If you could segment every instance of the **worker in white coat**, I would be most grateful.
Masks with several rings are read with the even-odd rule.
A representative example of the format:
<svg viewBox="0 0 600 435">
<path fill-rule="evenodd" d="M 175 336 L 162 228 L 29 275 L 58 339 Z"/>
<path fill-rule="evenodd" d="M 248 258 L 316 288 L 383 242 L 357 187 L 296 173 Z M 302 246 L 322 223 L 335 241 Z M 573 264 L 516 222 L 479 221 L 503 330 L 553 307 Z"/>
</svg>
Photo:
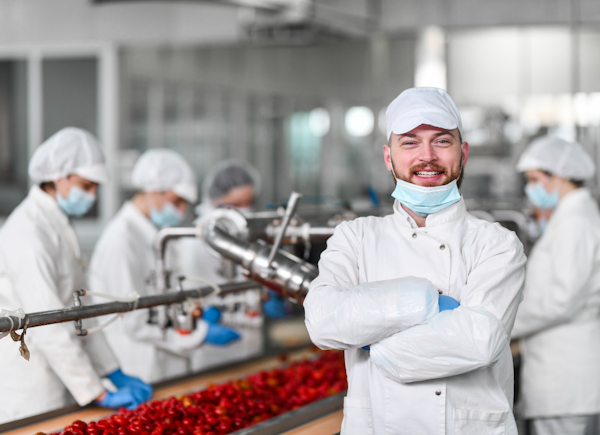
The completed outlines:
<svg viewBox="0 0 600 435">
<path fill-rule="evenodd" d="M 152 149 L 144 153 L 136 163 L 132 173 L 132 183 L 139 191 L 132 200 L 126 202 L 104 231 L 93 253 L 90 270 L 90 286 L 92 291 L 123 297 L 134 292 L 141 296 L 156 294 L 156 284 L 152 274 L 155 266 L 152 243 L 160 228 L 180 226 L 189 203 L 197 202 L 196 179 L 187 162 L 176 152 L 166 149 Z M 157 324 L 149 323 L 150 310 L 139 310 L 126 314 L 122 319 L 111 324 L 106 330 L 109 343 L 123 368 L 148 382 L 152 382 L 187 373 L 189 352 L 206 341 L 218 345 L 224 345 L 240 337 L 234 330 L 218 324 L 199 320 L 196 329 L 185 335 L 172 328 L 163 329 Z"/>
<path fill-rule="evenodd" d="M 392 434 L 428 435 L 443 434 L 518 434 L 512 412 L 513 396 L 513 367 L 509 343 L 512 327 L 522 295 L 525 258 L 522 245 L 513 232 L 469 215 L 458 189 L 469 152 L 468 144 L 462 141 L 461 120 L 457 107 L 445 91 L 435 88 L 412 88 L 403 92 L 389 105 L 386 114 L 388 144 L 383 149 L 385 164 L 395 180 L 393 214 L 383 217 L 364 217 L 338 225 L 319 261 L 319 275 L 312 283 L 304 303 L 307 327 L 312 341 L 321 349 L 344 349 L 349 388 L 344 403 L 343 435 Z"/>
<path fill-rule="evenodd" d="M 533 432 L 538 435 L 576 435 L 585 433 L 589 415 L 600 413 L 600 215 L 597 203 L 583 183 L 595 174 L 595 165 L 581 145 L 553 137 L 543 137 L 533 142 L 525 151 L 518 162 L 517 169 L 525 174 L 528 181 L 525 191 L 532 204 L 540 209 L 553 211 L 545 230 L 531 252 L 527 265 L 523 303 L 520 307 L 512 334 L 513 338 L 519 338 L 523 364 L 521 370 L 522 414 L 532 420 Z"/>
<path fill-rule="evenodd" d="M 195 209 L 200 219 L 209 217 L 211 213 L 220 208 L 227 208 L 234 209 L 243 214 L 251 213 L 255 198 L 260 191 L 261 178 L 257 170 L 249 164 L 230 160 L 225 160 L 216 165 L 205 177 L 202 188 L 202 204 Z M 178 265 L 184 275 L 198 275 L 218 283 L 244 279 L 237 267 L 231 268 L 224 263 L 222 257 L 213 251 L 203 241 L 196 239 L 183 239 L 178 242 Z M 262 305 L 265 314 L 273 318 L 283 318 L 290 313 L 282 296 L 269 290 L 267 298 Z"/>
<path fill-rule="evenodd" d="M 11 310 L 21 308 L 27 313 L 67 308 L 72 305 L 74 291 L 86 287 L 84 265 L 77 238 L 69 220 L 69 216 L 83 216 L 94 203 L 97 184 L 106 182 L 107 175 L 102 152 L 96 140 L 89 132 L 75 128 L 65 128 L 53 135 L 36 150 L 29 164 L 29 175 L 34 184 L 25 200 L 13 211 L 0 231 L 0 307 Z M 30 351 L 30 361 L 21 358 L 16 344 L 7 338 L 0 340 L 3 374 L 0 378 L 0 423 L 41 413 L 64 406 L 70 402 L 68 391 L 81 406 L 94 401 L 106 407 L 134 407 L 150 397 L 152 388 L 137 379 L 123 374 L 102 333 L 82 338 L 76 336 L 73 322 L 35 327 L 27 330 L 25 342 Z M 119 389 L 115 392 L 107 392 L 100 381 L 103 376 L 108 376 Z"/>
<path fill-rule="evenodd" d="M 201 220 L 207 218 L 217 209 L 223 207 L 235 209 L 243 214 L 251 211 L 256 193 L 260 187 L 259 174 L 248 165 L 229 160 L 217 163 L 209 172 L 202 183 L 202 203 L 196 207 L 196 213 Z M 213 251 L 201 240 L 185 238 L 177 241 L 177 269 L 184 275 L 200 276 L 218 284 L 233 281 L 244 280 L 243 276 L 238 272 L 238 268 L 223 267 L 223 261 L 220 255 Z"/>
</svg>

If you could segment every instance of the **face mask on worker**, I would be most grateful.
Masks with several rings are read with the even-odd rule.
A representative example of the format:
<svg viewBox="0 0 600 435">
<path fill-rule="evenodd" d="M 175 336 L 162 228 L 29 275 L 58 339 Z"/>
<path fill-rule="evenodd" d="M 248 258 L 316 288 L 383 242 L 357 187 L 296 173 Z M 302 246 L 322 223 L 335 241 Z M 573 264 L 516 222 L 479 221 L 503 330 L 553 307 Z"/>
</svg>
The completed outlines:
<svg viewBox="0 0 600 435">
<path fill-rule="evenodd" d="M 463 168 L 462 157 L 462 144 L 461 146 L 461 155 L 459 177 L 447 184 L 440 186 L 421 186 L 404 181 L 396 177 L 390 150 L 390 160 L 392 168 L 392 174 L 396 181 L 396 186 L 392 194 L 394 198 L 420 216 L 424 217 L 442 210 L 459 201 L 461 198 L 458 188 L 457 183 Z"/>
<path fill-rule="evenodd" d="M 166 202 L 160 211 L 154 206 L 151 207 L 150 214 L 150 219 L 156 226 L 160 228 L 171 227 L 175 227 L 180 225 L 184 218 L 185 214 L 170 202 Z"/>
<path fill-rule="evenodd" d="M 540 182 L 528 183 L 525 188 L 525 192 L 528 198 L 535 207 L 546 210 L 556 208 L 560 198 L 557 187 L 553 192 L 549 193 Z"/>
<path fill-rule="evenodd" d="M 94 203 L 96 198 L 95 194 L 86 191 L 76 186 L 71 186 L 68 196 L 64 198 L 57 189 L 57 194 L 56 198 L 59 206 L 68 216 L 80 217 L 86 214 L 90 210 Z"/>
</svg>

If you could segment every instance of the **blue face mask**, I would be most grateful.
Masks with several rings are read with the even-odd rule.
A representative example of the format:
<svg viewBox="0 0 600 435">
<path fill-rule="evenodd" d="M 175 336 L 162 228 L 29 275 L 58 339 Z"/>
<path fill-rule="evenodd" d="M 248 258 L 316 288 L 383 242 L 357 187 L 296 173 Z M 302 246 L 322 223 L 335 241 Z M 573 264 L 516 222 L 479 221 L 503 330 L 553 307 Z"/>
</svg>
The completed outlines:
<svg viewBox="0 0 600 435">
<path fill-rule="evenodd" d="M 150 212 L 150 218 L 153 223 L 159 228 L 170 227 L 175 227 L 181 224 L 184 217 L 184 213 L 177 208 L 170 202 L 166 202 L 163 207 L 160 211 L 156 209 L 156 207 L 152 206 Z"/>
<path fill-rule="evenodd" d="M 457 185 L 458 178 L 445 185 L 441 186 L 426 187 L 406 182 L 397 178 L 395 172 L 391 158 L 392 173 L 396 181 L 396 187 L 392 194 L 394 198 L 420 216 L 424 217 L 442 210 L 459 201 L 461 198 Z M 461 162 L 460 173 L 462 173 L 462 157 Z"/>
<path fill-rule="evenodd" d="M 93 193 L 88 192 L 76 186 L 72 186 L 66 199 L 62 197 L 58 190 L 56 198 L 59 206 L 68 216 L 80 217 L 88 212 L 94 204 L 96 197 Z"/>
<path fill-rule="evenodd" d="M 558 189 L 555 189 L 552 193 L 548 193 L 544 186 L 539 182 L 535 182 L 526 185 L 525 190 L 526 195 L 534 206 L 540 209 L 552 209 L 556 207 L 560 199 Z"/>
</svg>

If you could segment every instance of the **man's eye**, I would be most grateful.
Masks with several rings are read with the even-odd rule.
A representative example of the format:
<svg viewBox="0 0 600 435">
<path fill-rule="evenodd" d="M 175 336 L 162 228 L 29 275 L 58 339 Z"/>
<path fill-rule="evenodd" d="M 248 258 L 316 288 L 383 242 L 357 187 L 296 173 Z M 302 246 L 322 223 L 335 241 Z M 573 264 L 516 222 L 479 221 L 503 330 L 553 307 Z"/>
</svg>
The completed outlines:
<svg viewBox="0 0 600 435">
<path fill-rule="evenodd" d="M 415 146 L 416 144 L 416 142 L 410 141 L 406 141 L 408 142 L 404 142 L 400 145 L 405 146 Z"/>
</svg>

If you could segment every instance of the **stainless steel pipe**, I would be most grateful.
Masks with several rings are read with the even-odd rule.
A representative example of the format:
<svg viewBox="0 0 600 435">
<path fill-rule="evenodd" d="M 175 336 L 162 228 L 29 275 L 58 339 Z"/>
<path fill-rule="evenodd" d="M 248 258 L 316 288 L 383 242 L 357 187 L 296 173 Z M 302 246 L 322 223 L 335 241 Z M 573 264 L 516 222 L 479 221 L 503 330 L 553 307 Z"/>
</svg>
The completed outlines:
<svg viewBox="0 0 600 435">
<path fill-rule="evenodd" d="M 203 226 L 201 230 L 201 237 L 217 252 L 223 256 L 239 264 L 247 271 L 247 275 L 255 281 L 260 283 L 295 302 L 302 303 L 307 293 L 311 282 L 318 274 L 318 269 L 313 265 L 297 257 L 279 249 L 274 256 L 270 268 L 269 261 L 272 246 L 266 244 L 254 243 L 232 236 L 219 227 L 217 220 Z M 270 274 L 263 273 L 267 269 L 272 270 Z"/>
<path fill-rule="evenodd" d="M 68 322 L 110 314 L 130 311 L 183 302 L 189 299 L 201 298 L 214 292 L 213 287 L 207 286 L 196 289 L 172 292 L 156 295 L 141 297 L 136 302 L 112 302 L 100 304 L 85 305 L 62 309 L 27 314 L 29 321 L 28 328 L 51 324 Z M 251 281 L 221 284 L 221 294 L 226 294 L 258 288 L 257 282 Z M 21 325 L 26 322 L 16 317 L 0 317 L 0 332 L 22 329 Z"/>
<path fill-rule="evenodd" d="M 166 248 L 168 241 L 183 237 L 197 237 L 197 229 L 194 227 L 178 227 L 176 228 L 165 228 L 160 230 L 155 237 L 153 244 L 155 259 L 156 285 L 159 292 L 165 292 L 168 287 L 167 276 L 165 268 L 165 260 Z"/>
</svg>

